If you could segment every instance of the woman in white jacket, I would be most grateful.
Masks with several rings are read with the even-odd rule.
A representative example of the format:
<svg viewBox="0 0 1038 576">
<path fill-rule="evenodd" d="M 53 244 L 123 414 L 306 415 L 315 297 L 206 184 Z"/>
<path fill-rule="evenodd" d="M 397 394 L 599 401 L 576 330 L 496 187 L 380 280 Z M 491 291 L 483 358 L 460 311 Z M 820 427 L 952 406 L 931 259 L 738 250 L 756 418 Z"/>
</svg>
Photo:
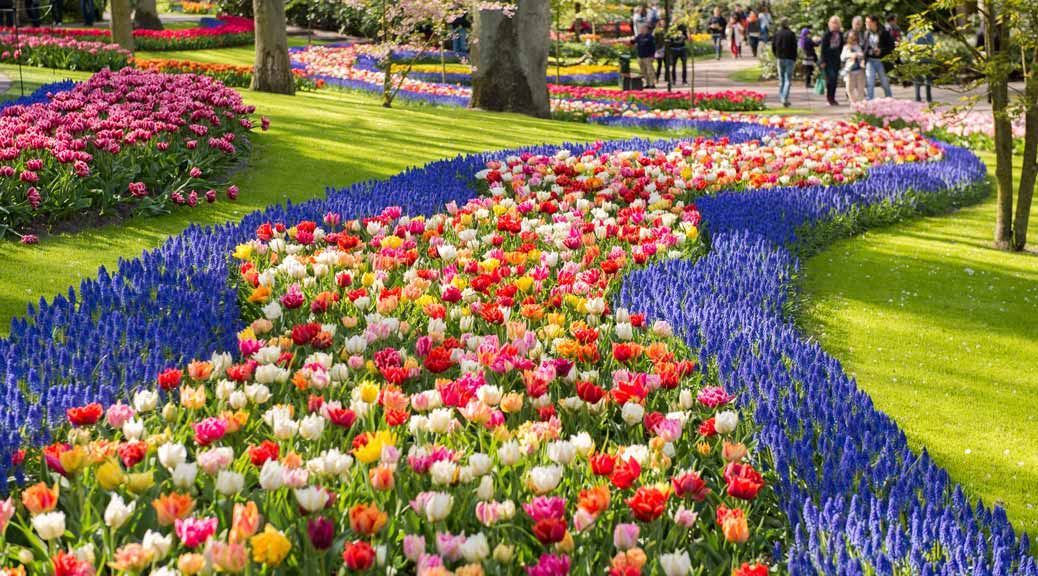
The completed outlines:
<svg viewBox="0 0 1038 576">
<path fill-rule="evenodd" d="M 852 105 L 865 99 L 865 82 L 866 78 L 865 63 L 865 55 L 861 46 L 859 34 L 854 30 L 847 33 L 847 39 L 841 54 L 842 67 L 849 101 Z"/>
</svg>

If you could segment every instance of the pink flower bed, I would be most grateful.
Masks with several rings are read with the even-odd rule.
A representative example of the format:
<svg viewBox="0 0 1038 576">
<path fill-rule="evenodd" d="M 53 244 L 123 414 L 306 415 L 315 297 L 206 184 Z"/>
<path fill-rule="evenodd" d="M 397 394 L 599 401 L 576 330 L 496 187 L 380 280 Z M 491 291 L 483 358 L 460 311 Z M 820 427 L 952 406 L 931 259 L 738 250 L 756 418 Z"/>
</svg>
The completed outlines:
<svg viewBox="0 0 1038 576">
<path fill-rule="evenodd" d="M 949 110 L 942 110 L 920 102 L 899 100 L 891 98 L 882 98 L 855 104 L 854 109 L 857 114 L 873 118 L 884 124 L 901 123 L 916 126 L 927 132 L 941 130 L 956 136 L 968 137 L 978 135 L 993 137 L 994 130 L 991 112 L 972 110 L 965 111 Z M 1012 122 L 1014 138 L 1023 138 L 1025 129 L 1023 117 L 1018 117 Z"/>
<path fill-rule="evenodd" d="M 19 105 L 6 108 L 0 116 L 0 236 L 28 226 L 49 223 L 83 213 L 107 214 L 123 208 L 150 214 L 168 211 L 172 204 L 196 205 L 200 200 L 216 201 L 214 182 L 235 161 L 248 141 L 243 137 L 250 130 L 253 107 L 244 104 L 239 93 L 208 77 L 190 74 L 173 75 L 125 69 L 119 72 L 103 71 L 69 91 L 56 94 L 48 101 L 27 106 Z M 237 190 L 232 187 L 227 193 L 233 197 Z"/>
</svg>

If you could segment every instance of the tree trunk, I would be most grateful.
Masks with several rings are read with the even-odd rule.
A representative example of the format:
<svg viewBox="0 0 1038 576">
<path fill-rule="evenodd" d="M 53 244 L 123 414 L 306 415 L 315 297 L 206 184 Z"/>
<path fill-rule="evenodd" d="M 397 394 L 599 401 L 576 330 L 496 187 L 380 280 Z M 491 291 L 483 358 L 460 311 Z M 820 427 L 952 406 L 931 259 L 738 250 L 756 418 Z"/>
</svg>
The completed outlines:
<svg viewBox="0 0 1038 576">
<path fill-rule="evenodd" d="M 1009 98 L 1008 75 L 1000 66 L 988 80 L 991 93 L 994 128 L 994 144 L 996 160 L 995 178 L 997 187 L 996 222 L 995 226 L 994 243 L 997 248 L 1007 250 L 1012 247 L 1013 238 L 1012 225 L 1014 192 L 1012 174 L 1013 152 L 1012 131 L 1008 108 Z M 997 66 L 1005 57 L 1005 52 L 1008 48 L 1008 27 L 1004 25 L 995 8 L 995 3 L 987 3 L 989 13 L 985 21 L 985 39 L 988 61 Z"/>
<path fill-rule="evenodd" d="M 383 107 L 390 108 L 394 99 L 393 80 L 393 76 L 392 47 L 386 47 L 386 56 L 384 60 L 383 67 L 384 72 L 383 77 Z"/>
<path fill-rule="evenodd" d="M 163 26 L 157 11 L 156 0 L 137 0 L 136 8 L 134 12 L 134 26 L 139 29 L 163 30 Z"/>
<path fill-rule="evenodd" d="M 255 66 L 251 89 L 258 91 L 294 95 L 295 84 L 290 65 L 287 42 L 286 20 L 284 0 L 253 0 L 253 7 L 255 23 Z"/>
<path fill-rule="evenodd" d="M 127 50 L 132 51 L 134 48 L 130 4 L 129 0 L 112 0 L 110 4 L 111 16 L 111 34 L 114 43 Z"/>
<path fill-rule="evenodd" d="M 1030 213 L 1033 196 L 1038 175 L 1038 79 L 1032 69 L 1031 76 L 1027 79 L 1026 94 L 1027 108 L 1025 114 L 1025 138 L 1022 162 L 1023 163 L 1017 198 L 1016 212 L 1013 227 L 1014 231 L 1013 250 L 1022 251 L 1026 247 Z"/>
<path fill-rule="evenodd" d="M 547 0 L 520 0 L 511 18 L 498 9 L 481 9 L 476 12 L 471 62 L 477 67 L 472 79 L 472 95 L 471 106 L 493 111 L 511 111 L 545 118 L 550 116 L 549 95 L 547 85 L 547 69 L 550 40 L 551 14 Z"/>
</svg>

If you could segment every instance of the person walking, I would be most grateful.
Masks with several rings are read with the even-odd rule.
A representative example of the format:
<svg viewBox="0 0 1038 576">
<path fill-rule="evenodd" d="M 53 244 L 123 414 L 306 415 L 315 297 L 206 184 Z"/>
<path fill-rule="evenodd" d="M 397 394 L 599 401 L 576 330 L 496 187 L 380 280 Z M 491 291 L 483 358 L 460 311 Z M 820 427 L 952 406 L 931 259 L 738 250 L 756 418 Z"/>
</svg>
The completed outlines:
<svg viewBox="0 0 1038 576">
<path fill-rule="evenodd" d="M 741 21 L 737 16 L 733 15 L 730 19 L 728 26 L 728 30 L 730 49 L 734 58 L 741 58 L 744 35 L 744 28 Z"/>
<path fill-rule="evenodd" d="M 677 85 L 677 61 L 681 59 L 681 72 L 682 84 L 687 84 L 688 60 L 688 43 L 689 39 L 688 28 L 683 22 L 677 26 L 677 31 L 668 38 L 670 54 L 670 61 L 671 83 Z"/>
<path fill-rule="evenodd" d="M 878 77 L 886 98 L 892 97 L 892 91 L 883 60 L 894 51 L 894 43 L 890 34 L 880 23 L 879 19 L 875 16 L 870 15 L 866 20 L 866 32 L 864 44 L 866 63 L 866 92 L 868 100 L 873 100 L 875 96 L 875 83 Z"/>
<path fill-rule="evenodd" d="M 726 35 L 726 20 L 722 15 L 720 7 L 714 7 L 713 11 L 713 15 L 708 21 L 708 29 L 711 35 L 714 47 L 716 60 L 721 60 L 723 41 Z"/>
<path fill-rule="evenodd" d="M 83 16 L 85 26 L 89 27 L 94 25 L 95 17 L 95 6 L 93 0 L 81 0 L 81 12 Z"/>
<path fill-rule="evenodd" d="M 797 38 L 790 28 L 788 18 L 782 18 L 778 30 L 775 34 L 772 43 L 772 51 L 777 60 L 779 83 L 779 97 L 784 107 L 790 107 L 789 95 L 797 56 Z"/>
<path fill-rule="evenodd" d="M 772 17 L 770 13 L 770 7 L 766 4 L 762 4 L 758 13 L 758 18 L 760 25 L 760 41 L 763 43 L 769 43 L 771 39 Z"/>
<path fill-rule="evenodd" d="M 828 23 L 828 29 L 821 39 L 821 58 L 819 63 L 825 75 L 827 100 L 830 106 L 838 105 L 836 98 L 836 93 L 839 81 L 839 76 L 841 65 L 841 58 L 844 45 L 844 37 L 841 20 L 838 16 L 832 16 Z"/>
<path fill-rule="evenodd" d="M 886 18 L 886 23 L 885 27 L 892 37 L 895 47 L 900 42 L 903 35 L 903 33 L 897 22 L 897 16 L 894 14 L 888 14 Z"/>
<path fill-rule="evenodd" d="M 662 28 L 656 28 L 653 33 L 656 50 L 654 55 L 655 63 L 655 80 L 658 81 L 661 73 L 665 71 L 664 80 L 670 77 L 670 63 L 666 59 L 666 38 Z"/>
<path fill-rule="evenodd" d="M 817 52 L 817 42 L 811 35 L 811 30 L 807 27 L 803 27 L 799 35 L 798 45 L 803 55 L 802 60 L 802 66 L 805 83 L 805 87 L 810 91 L 813 87 L 813 81 L 815 70 L 818 65 Z"/>
<path fill-rule="evenodd" d="M 932 65 L 935 43 L 935 39 L 931 31 L 926 31 L 918 36 L 910 36 L 910 40 L 915 44 L 923 47 L 924 56 L 921 62 L 926 65 Z M 922 75 L 913 79 L 914 92 L 916 101 L 921 103 L 921 88 L 925 86 L 926 102 L 932 103 L 932 78 L 928 72 L 924 72 Z"/>
<path fill-rule="evenodd" d="M 471 24 L 468 13 L 466 12 L 451 22 L 452 50 L 457 53 L 465 55 L 468 51 L 468 41 L 467 37 Z"/>
<path fill-rule="evenodd" d="M 848 98 L 851 105 L 861 102 L 865 96 L 864 91 L 866 78 L 865 65 L 866 60 L 864 51 L 861 46 L 858 34 L 852 30 L 847 35 L 846 42 L 841 55 L 841 59 L 843 63 L 843 71 L 845 78 Z"/>
<path fill-rule="evenodd" d="M 753 57 L 756 58 L 758 54 L 758 48 L 761 40 L 760 25 L 758 17 L 756 13 L 750 10 L 747 20 L 746 29 L 747 37 Z"/>
<path fill-rule="evenodd" d="M 642 24 L 637 35 L 631 41 L 635 48 L 638 59 L 639 69 L 642 76 L 645 88 L 655 88 L 655 76 L 653 72 L 653 61 L 656 50 L 655 41 L 648 25 L 649 24 Z"/>
<path fill-rule="evenodd" d="M 649 13 L 648 6 L 644 3 L 642 3 L 634 9 L 632 20 L 632 29 L 636 35 L 640 33 L 642 26 L 649 26 L 651 32 L 651 18 Z"/>
</svg>

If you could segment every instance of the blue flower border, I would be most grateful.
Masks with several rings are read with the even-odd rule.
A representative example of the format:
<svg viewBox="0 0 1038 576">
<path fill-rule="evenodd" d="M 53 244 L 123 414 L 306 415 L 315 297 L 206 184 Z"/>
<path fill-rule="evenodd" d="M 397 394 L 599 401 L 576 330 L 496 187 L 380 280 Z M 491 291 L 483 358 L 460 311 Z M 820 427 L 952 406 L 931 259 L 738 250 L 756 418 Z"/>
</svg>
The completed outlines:
<svg viewBox="0 0 1038 576">
<path fill-rule="evenodd" d="M 798 332 L 786 313 L 799 263 L 789 247 L 810 225 L 884 205 L 913 207 L 929 198 L 966 198 L 987 179 L 983 163 L 965 149 L 949 147 L 939 163 L 876 166 L 867 178 L 845 186 L 790 188 L 722 193 L 699 201 L 711 238 L 711 252 L 696 262 L 670 261 L 637 271 L 625 279 L 615 301 L 670 321 L 728 388 L 753 410 L 762 443 L 771 450 L 780 481 L 776 488 L 791 527 L 787 547 L 780 551 L 791 574 L 888 574 L 908 570 L 921 574 L 1038 574 L 1026 535 L 1018 539 L 1002 510 L 970 505 L 961 488 L 925 454 L 913 454 L 897 424 L 876 409 L 836 360 Z M 430 214 L 449 202 L 463 202 L 474 195 L 471 177 L 490 160 L 521 152 L 552 153 L 561 146 L 584 150 L 588 144 L 569 144 L 461 156 L 406 170 L 390 179 L 357 183 L 306 203 L 273 206 L 246 216 L 241 222 L 209 227 L 193 226 L 133 260 L 122 260 L 116 273 L 105 270 L 49 303 L 42 300 L 27 316 L 13 321 L 10 337 L 0 341 L 0 487 L 5 489 L 9 473 L 20 480 L 21 471 L 7 466 L 13 451 L 23 444 L 50 442 L 50 428 L 62 423 L 65 409 L 92 401 L 108 403 L 154 381 L 161 370 L 219 350 L 234 350 L 236 332 L 242 327 L 228 254 L 263 222 L 320 219 L 328 210 L 357 218 L 397 204 L 410 214 Z M 681 123 L 738 141 L 760 137 L 762 127 L 740 122 Z M 602 151 L 669 146 L 673 141 L 635 139 L 600 143 Z"/>
</svg>

